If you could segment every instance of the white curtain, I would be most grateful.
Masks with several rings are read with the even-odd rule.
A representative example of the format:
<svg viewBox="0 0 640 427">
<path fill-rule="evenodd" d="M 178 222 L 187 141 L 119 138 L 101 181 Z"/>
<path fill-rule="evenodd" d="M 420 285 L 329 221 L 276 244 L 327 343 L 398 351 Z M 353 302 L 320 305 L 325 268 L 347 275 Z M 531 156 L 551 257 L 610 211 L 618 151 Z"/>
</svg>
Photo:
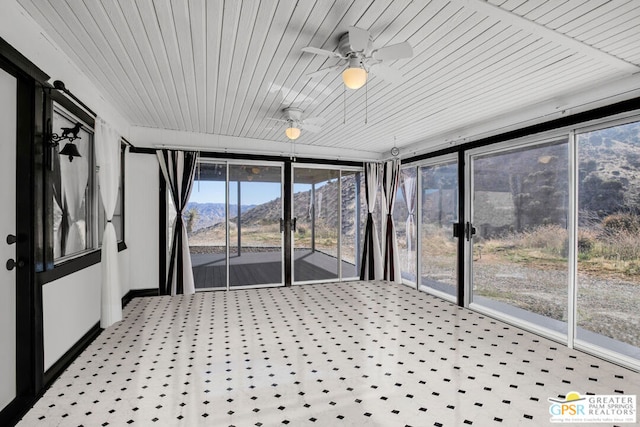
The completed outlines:
<svg viewBox="0 0 640 427">
<path fill-rule="evenodd" d="M 173 295 L 182 294 L 195 294 L 195 287 L 186 228 L 183 218 L 183 211 L 189 199 L 195 175 L 198 153 L 191 151 L 157 150 L 157 157 L 164 177 L 167 183 L 177 212 L 173 232 L 168 277 L 164 288 L 160 293 Z"/>
<path fill-rule="evenodd" d="M 360 276 L 360 280 L 371 280 L 382 279 L 383 275 L 383 266 L 380 245 L 373 214 L 375 210 L 376 198 L 380 180 L 381 172 L 381 165 L 374 163 L 367 163 L 365 166 L 365 196 L 368 210 L 363 249 Z"/>
<path fill-rule="evenodd" d="M 415 209 L 417 200 L 416 196 L 417 182 L 417 177 L 408 174 L 409 170 L 405 169 L 401 174 L 401 179 L 400 184 L 403 195 L 408 211 L 408 215 L 405 224 L 405 228 L 407 243 L 407 269 L 410 271 L 415 260 L 412 253 L 416 250 L 413 247 L 413 242 L 415 235 Z M 415 173 L 415 168 L 411 169 L 412 173 Z"/>
<path fill-rule="evenodd" d="M 394 205 L 398 187 L 400 168 L 400 161 L 397 159 L 386 162 L 383 166 L 382 186 L 383 208 L 386 217 L 384 221 L 383 231 L 384 251 L 384 265 L 383 276 L 385 280 L 396 282 L 401 282 L 401 277 L 400 260 L 399 256 L 397 238 L 393 216 Z"/>
<path fill-rule="evenodd" d="M 85 200 L 89 176 L 89 164 L 88 159 L 89 153 L 89 144 L 85 138 L 84 142 L 76 144 L 81 157 L 71 160 L 66 156 L 59 156 L 62 193 L 62 201 L 65 205 L 63 210 L 67 215 L 66 219 L 68 226 L 68 230 L 65 238 L 64 255 L 72 254 L 86 249 L 86 200 Z"/>
<path fill-rule="evenodd" d="M 101 303 L 101 327 L 106 328 L 122 319 L 122 305 L 121 300 L 122 296 L 118 260 L 118 245 L 116 233 L 112 221 L 117 202 L 120 173 L 120 136 L 105 122 L 97 116 L 95 122 L 95 148 L 100 194 L 105 211 L 106 223 L 102 240 L 101 257 L 102 282 Z"/>
</svg>

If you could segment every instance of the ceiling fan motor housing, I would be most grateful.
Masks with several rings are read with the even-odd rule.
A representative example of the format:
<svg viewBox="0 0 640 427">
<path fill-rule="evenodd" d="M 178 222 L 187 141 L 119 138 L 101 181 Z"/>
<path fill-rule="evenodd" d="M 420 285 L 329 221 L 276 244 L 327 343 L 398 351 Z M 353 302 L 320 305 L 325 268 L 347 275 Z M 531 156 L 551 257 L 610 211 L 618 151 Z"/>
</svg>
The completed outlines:
<svg viewBox="0 0 640 427">
<path fill-rule="evenodd" d="M 369 40 L 365 52 L 356 52 L 352 50 L 348 32 L 341 36 L 338 46 L 338 50 L 342 56 L 347 57 L 352 57 L 356 55 L 361 56 L 365 56 L 372 51 L 372 43 L 371 36 L 369 36 Z"/>
</svg>

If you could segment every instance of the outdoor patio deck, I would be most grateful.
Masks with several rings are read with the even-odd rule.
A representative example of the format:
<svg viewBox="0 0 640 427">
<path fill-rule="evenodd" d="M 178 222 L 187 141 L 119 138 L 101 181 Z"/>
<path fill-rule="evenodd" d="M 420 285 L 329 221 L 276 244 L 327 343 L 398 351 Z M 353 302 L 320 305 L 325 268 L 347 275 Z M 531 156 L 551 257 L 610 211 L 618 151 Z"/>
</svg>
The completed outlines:
<svg viewBox="0 0 640 427">
<path fill-rule="evenodd" d="M 246 286 L 264 284 L 278 284 L 282 282 L 282 272 L 281 251 L 271 251 L 258 252 L 244 252 L 239 256 L 231 252 L 229 261 L 230 286 Z M 338 276 L 338 262 L 335 257 L 317 250 L 313 252 L 309 249 L 296 249 L 294 261 L 294 282 L 317 280 L 335 280 Z M 226 277 L 225 254 L 212 253 L 210 254 L 191 254 L 195 285 L 197 289 L 226 288 Z M 358 275 L 353 263 L 342 261 L 343 277 L 349 277 Z"/>
</svg>

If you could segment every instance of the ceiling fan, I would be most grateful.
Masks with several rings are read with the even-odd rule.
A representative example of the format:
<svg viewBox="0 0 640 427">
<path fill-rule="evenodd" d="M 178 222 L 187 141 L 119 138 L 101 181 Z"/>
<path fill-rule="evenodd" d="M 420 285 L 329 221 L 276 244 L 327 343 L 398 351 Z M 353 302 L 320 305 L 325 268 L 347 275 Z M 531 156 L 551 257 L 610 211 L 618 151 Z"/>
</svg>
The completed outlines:
<svg viewBox="0 0 640 427">
<path fill-rule="evenodd" d="M 341 36 L 338 46 L 338 52 L 331 51 L 314 47 L 305 47 L 301 50 L 305 52 L 340 59 L 339 64 L 321 69 L 307 75 L 312 78 L 323 76 L 332 71 L 347 67 L 342 73 L 343 80 L 346 86 L 351 89 L 358 89 L 366 83 L 368 71 L 387 81 L 396 82 L 402 78 L 400 71 L 384 64 L 382 62 L 413 57 L 412 47 L 407 41 L 378 48 L 373 48 L 371 35 L 369 31 L 355 27 L 349 27 L 349 31 Z"/>
<path fill-rule="evenodd" d="M 301 130 L 305 130 L 314 133 L 321 131 L 321 126 L 325 123 L 325 119 L 320 117 L 306 118 L 303 119 L 303 111 L 298 108 L 290 107 L 282 110 L 283 112 L 284 118 L 269 118 L 273 120 L 287 123 L 287 128 L 284 132 L 289 139 L 293 140 L 297 139 L 301 134 Z"/>
</svg>

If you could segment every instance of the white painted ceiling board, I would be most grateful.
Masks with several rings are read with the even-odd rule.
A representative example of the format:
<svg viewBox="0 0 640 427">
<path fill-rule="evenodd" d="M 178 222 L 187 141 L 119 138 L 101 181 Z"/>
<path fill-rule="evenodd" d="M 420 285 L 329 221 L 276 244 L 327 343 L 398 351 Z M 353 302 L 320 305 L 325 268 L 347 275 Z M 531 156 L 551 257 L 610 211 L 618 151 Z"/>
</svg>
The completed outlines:
<svg viewBox="0 0 640 427">
<path fill-rule="evenodd" d="M 96 82 L 97 87 L 104 90 L 106 97 L 121 109 L 124 110 L 124 114 L 132 118 L 138 118 L 138 111 L 135 107 L 130 97 L 122 87 L 120 82 L 111 81 L 107 76 L 102 66 L 98 64 L 93 56 L 87 54 L 84 47 L 71 31 L 65 22 L 62 21 L 51 5 L 45 2 L 30 3 L 30 2 L 25 5 L 27 11 L 60 46 L 76 64 L 79 68 L 87 74 L 89 78 Z M 60 38 L 55 36 L 60 34 Z"/>
<path fill-rule="evenodd" d="M 81 22 L 99 50 L 104 53 L 106 60 L 116 68 L 118 72 L 126 76 L 129 82 L 128 86 L 130 90 L 137 90 L 139 101 L 145 105 L 150 114 L 154 124 L 158 126 L 168 122 L 168 117 L 157 109 L 161 105 L 158 99 L 153 99 L 146 83 L 149 79 L 140 76 L 139 72 L 144 72 L 144 65 L 140 62 L 134 63 L 131 59 L 127 49 L 123 46 L 121 36 L 115 32 L 110 19 L 103 7 L 95 7 L 90 10 L 84 7 L 82 1 L 74 0 L 72 5 L 79 22 Z"/>
<path fill-rule="evenodd" d="M 590 104 L 581 91 L 593 91 L 594 101 L 619 94 L 599 91 L 601 87 L 616 89 L 615 82 L 640 71 L 640 3 L 636 0 L 434 0 L 416 1 L 350 0 L 346 1 L 208 0 L 17 0 L 45 31 L 134 126 L 181 131 L 170 135 L 207 134 L 214 138 L 183 138 L 187 141 L 215 141 L 215 149 L 234 150 L 234 141 L 259 141 L 260 150 L 280 152 L 289 142 L 284 135 L 285 124 L 269 119 L 282 117 L 283 107 L 302 107 L 305 117 L 322 117 L 328 120 L 317 135 L 304 131 L 295 144 L 299 154 L 361 149 L 365 158 L 375 151 L 385 158 L 391 146 L 414 147 L 419 140 L 438 147 L 440 135 L 472 136 L 495 118 L 496 128 L 508 126 L 508 111 L 520 111 L 513 124 L 555 115 L 559 108 Z M 301 52 L 306 45 L 336 51 L 340 36 L 353 25 L 369 30 L 376 48 L 408 40 L 415 56 L 387 63 L 404 73 L 404 81 L 393 85 L 372 74 L 365 89 L 345 92 L 338 69 L 318 79 L 308 79 L 307 74 L 339 62 L 333 58 Z M 529 106 L 532 117 L 525 117 Z"/>
<path fill-rule="evenodd" d="M 107 2 L 102 4 L 104 8 L 104 13 L 115 29 L 111 36 L 118 36 L 121 44 L 120 55 L 126 55 L 126 59 L 130 64 L 128 65 L 131 70 L 136 72 L 143 88 L 151 99 L 154 107 L 162 118 L 162 123 L 172 128 L 177 128 L 177 124 L 174 117 L 166 90 L 163 91 L 164 85 L 156 84 L 162 79 L 156 66 L 148 66 L 155 63 L 152 57 L 143 58 L 144 53 L 151 51 L 148 47 L 145 49 L 140 49 L 137 43 L 143 43 L 147 41 L 146 37 L 135 38 L 126 19 L 134 19 L 139 17 L 136 8 L 134 14 L 126 13 L 114 2 Z M 142 26 L 142 21 L 137 21 L 135 25 Z"/>
</svg>

